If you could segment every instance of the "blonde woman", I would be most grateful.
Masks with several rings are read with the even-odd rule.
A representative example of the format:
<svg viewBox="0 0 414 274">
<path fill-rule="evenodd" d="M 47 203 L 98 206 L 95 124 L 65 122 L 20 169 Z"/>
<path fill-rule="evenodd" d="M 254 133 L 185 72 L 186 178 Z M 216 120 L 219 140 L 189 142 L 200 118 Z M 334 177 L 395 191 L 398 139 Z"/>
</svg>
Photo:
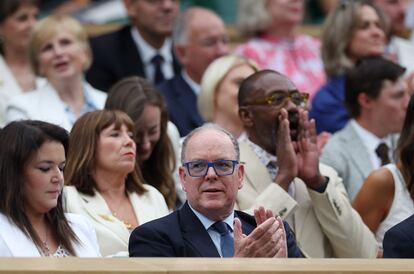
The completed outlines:
<svg viewBox="0 0 414 274">
<path fill-rule="evenodd" d="M 238 102 L 237 100 L 239 87 L 242 81 L 247 77 L 259 70 L 258 65 L 253 61 L 237 55 L 227 55 L 217 59 L 210 64 L 203 75 L 201 83 L 201 91 L 198 97 L 198 108 L 205 121 L 209 122 L 213 122 L 232 133 L 237 139 L 243 131 L 243 127 L 238 114 Z"/>
<path fill-rule="evenodd" d="M 30 43 L 30 60 L 35 73 L 46 78 L 47 82 L 44 86 L 32 92 L 15 97 L 9 101 L 7 108 L 7 121 L 23 119 L 35 119 L 50 122 L 61 126 L 69 131 L 76 120 L 84 113 L 98 109 L 102 109 L 106 98 L 106 94 L 91 87 L 84 79 L 84 72 L 89 66 L 91 62 L 91 55 L 86 33 L 81 24 L 73 18 L 65 16 L 50 16 L 40 21 L 34 28 Z"/>
</svg>

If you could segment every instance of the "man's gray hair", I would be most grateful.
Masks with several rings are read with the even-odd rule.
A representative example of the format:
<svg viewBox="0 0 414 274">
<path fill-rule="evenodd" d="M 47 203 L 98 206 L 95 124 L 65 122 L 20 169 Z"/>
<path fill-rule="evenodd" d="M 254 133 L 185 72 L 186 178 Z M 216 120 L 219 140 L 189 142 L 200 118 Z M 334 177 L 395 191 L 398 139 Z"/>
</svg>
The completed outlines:
<svg viewBox="0 0 414 274">
<path fill-rule="evenodd" d="M 236 156 L 236 160 L 240 162 L 240 151 L 238 142 L 236 138 L 228 131 L 214 123 L 206 123 L 206 124 L 191 131 L 185 138 L 182 145 L 181 156 L 181 164 L 185 165 L 183 164 L 187 161 L 185 159 L 185 155 L 188 143 L 191 138 L 197 133 L 203 130 L 208 129 L 212 129 L 223 133 L 229 137 L 233 145 Z"/>
</svg>

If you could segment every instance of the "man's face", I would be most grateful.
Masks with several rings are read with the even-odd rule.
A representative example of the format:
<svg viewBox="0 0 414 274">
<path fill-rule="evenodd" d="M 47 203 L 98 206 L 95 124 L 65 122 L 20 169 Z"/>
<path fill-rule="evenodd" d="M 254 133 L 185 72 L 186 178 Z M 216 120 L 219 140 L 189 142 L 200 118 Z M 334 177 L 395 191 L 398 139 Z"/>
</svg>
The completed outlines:
<svg viewBox="0 0 414 274">
<path fill-rule="evenodd" d="M 179 0 L 124 0 L 125 5 L 129 16 L 136 27 L 142 32 L 154 35 L 167 37 L 171 35 L 173 27 L 174 21 L 178 13 L 179 9 Z"/>
<path fill-rule="evenodd" d="M 278 117 L 282 108 L 284 108 L 288 111 L 291 131 L 291 138 L 294 139 L 297 137 L 298 113 L 298 106 L 292 102 L 292 99 L 286 100 L 277 105 L 273 104 L 255 104 L 252 102 L 262 102 L 264 98 L 270 98 L 273 96 L 277 96 L 291 94 L 298 91 L 292 82 L 284 76 L 273 73 L 268 73 L 257 79 L 254 85 L 254 89 L 247 100 L 247 106 L 241 108 L 248 113 L 249 119 L 247 122 L 242 118 L 243 123 L 251 141 L 257 144 L 271 154 L 276 154 L 277 131 L 279 123 Z"/>
<path fill-rule="evenodd" d="M 180 167 L 179 172 L 182 186 L 187 195 L 187 200 L 192 207 L 207 217 L 212 220 L 222 220 L 233 212 L 235 202 L 238 190 L 242 187 L 242 183 L 244 174 L 244 170 L 242 165 L 237 164 L 232 175 L 222 176 L 217 176 L 213 168 L 209 168 L 207 174 L 203 177 L 194 177 L 190 176 L 186 167 Z M 233 144 L 227 135 L 215 129 L 203 129 L 192 136 L 187 145 L 185 153 L 185 161 L 188 162 L 199 160 L 211 161 L 222 160 L 236 160 L 236 154 Z"/>
<path fill-rule="evenodd" d="M 189 23 L 186 43 L 176 45 L 176 51 L 179 59 L 194 82 L 200 83 L 203 73 L 211 62 L 217 58 L 229 53 L 229 39 L 223 21 L 213 13 L 204 11 L 197 11 L 191 19 Z"/>
<path fill-rule="evenodd" d="M 410 2 L 410 0 L 375 0 L 374 2 L 378 7 L 382 9 L 385 14 L 389 19 L 390 20 L 393 34 L 400 34 L 406 29 L 405 25 L 405 21 L 406 11 Z"/>
<path fill-rule="evenodd" d="M 377 121 L 381 121 L 381 128 L 384 135 L 400 132 L 402 128 L 408 104 L 410 98 L 408 93 L 406 84 L 404 80 L 401 78 L 395 82 L 387 80 L 384 81 L 382 87 L 379 97 L 373 100 L 371 107 L 373 112 L 373 116 L 376 117 Z"/>
</svg>

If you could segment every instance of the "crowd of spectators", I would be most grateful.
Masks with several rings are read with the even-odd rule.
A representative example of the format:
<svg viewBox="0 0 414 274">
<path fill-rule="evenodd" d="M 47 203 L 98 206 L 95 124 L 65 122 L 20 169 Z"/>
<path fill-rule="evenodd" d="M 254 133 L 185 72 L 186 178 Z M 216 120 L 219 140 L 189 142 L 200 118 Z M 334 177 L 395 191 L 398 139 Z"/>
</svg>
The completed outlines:
<svg viewBox="0 0 414 274">
<path fill-rule="evenodd" d="M 181 10 L 179 0 L 138 0 L 104 1 L 121 7 L 129 21 L 118 29 L 92 37 L 74 14 L 102 4 L 97 1 L 73 1 L 1 0 L 0 5 L 0 256 L 28 257 L 208 257 L 355 258 L 414 257 L 413 230 L 408 228 L 413 221 L 414 205 L 413 175 L 414 45 L 402 36 L 407 34 L 406 12 L 409 0 L 315 1 L 325 17 L 319 38 L 301 31 L 309 3 L 304 0 L 237 0 L 237 27 L 229 27 L 218 13 L 206 7 L 194 5 Z M 229 29 L 236 31 L 241 39 L 234 44 Z M 49 5 L 53 11 L 45 16 L 43 5 Z"/>
</svg>

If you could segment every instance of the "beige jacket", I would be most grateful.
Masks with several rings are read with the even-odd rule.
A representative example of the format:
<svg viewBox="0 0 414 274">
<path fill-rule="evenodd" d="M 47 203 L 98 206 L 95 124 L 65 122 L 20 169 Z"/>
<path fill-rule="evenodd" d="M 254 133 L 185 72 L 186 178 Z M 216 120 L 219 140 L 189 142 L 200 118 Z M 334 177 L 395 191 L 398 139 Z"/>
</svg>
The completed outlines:
<svg viewBox="0 0 414 274">
<path fill-rule="evenodd" d="M 259 206 L 264 206 L 284 218 L 293 214 L 291 227 L 295 232 L 298 245 L 308 256 L 318 258 L 328 258 L 332 257 L 343 258 L 375 258 L 377 253 L 377 245 L 373 234 L 363 222 L 358 213 L 352 208 L 341 179 L 332 168 L 320 163 L 321 173 L 329 178 L 329 183 L 324 193 L 319 193 L 306 187 L 304 182 L 297 178 L 292 182 L 295 188 L 295 200 L 284 189 L 272 181 L 266 167 L 262 164 L 257 156 L 247 143 L 242 141 L 240 145 L 241 161 L 245 163 L 245 176 L 243 188 L 239 191 L 236 203 L 236 208 L 250 212 Z"/>
</svg>

